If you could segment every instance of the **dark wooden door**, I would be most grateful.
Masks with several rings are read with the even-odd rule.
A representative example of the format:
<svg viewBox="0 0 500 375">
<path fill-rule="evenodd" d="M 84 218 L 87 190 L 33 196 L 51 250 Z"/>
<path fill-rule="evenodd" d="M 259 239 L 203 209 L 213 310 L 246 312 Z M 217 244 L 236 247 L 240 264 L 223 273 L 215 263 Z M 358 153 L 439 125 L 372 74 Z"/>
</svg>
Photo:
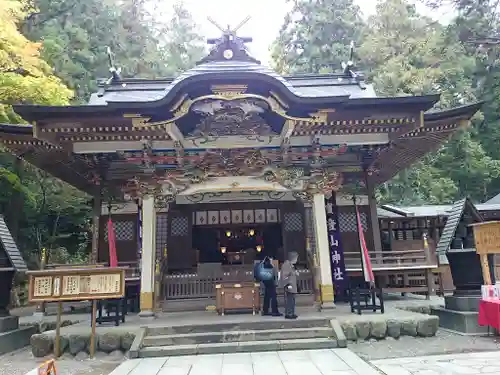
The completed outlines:
<svg viewBox="0 0 500 375">
<path fill-rule="evenodd" d="M 193 268 L 196 264 L 196 254 L 192 244 L 192 216 L 190 211 L 181 209 L 175 210 L 169 210 L 168 214 L 169 230 L 167 244 L 167 262 L 169 271 L 186 270 Z"/>
<path fill-rule="evenodd" d="M 280 212 L 281 216 L 284 250 L 284 257 L 286 258 L 289 252 L 297 252 L 299 255 L 299 264 L 306 264 L 305 232 L 303 204 L 293 202 L 291 203 L 284 204 Z"/>
</svg>

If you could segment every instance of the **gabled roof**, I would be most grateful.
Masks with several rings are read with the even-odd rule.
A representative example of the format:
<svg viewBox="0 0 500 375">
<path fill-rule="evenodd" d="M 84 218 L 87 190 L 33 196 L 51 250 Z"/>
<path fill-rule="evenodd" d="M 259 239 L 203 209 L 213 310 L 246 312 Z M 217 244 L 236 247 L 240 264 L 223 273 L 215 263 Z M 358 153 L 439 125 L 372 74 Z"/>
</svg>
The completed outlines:
<svg viewBox="0 0 500 375">
<path fill-rule="evenodd" d="M 485 204 L 499 204 L 500 206 L 500 194 L 497 194 L 497 195 L 490 199 L 485 202 Z"/>
<path fill-rule="evenodd" d="M 39 121 L 45 119 L 66 118 L 72 116 L 120 115 L 133 113 L 150 114 L 145 112 L 152 111 L 170 104 L 179 102 L 183 95 L 189 95 L 194 92 L 198 97 L 206 95 L 207 87 L 215 85 L 242 84 L 248 87 L 248 91 L 257 94 L 265 93 L 275 95 L 284 101 L 291 112 L 296 111 L 315 112 L 325 108 L 348 109 L 356 111 L 378 108 L 379 112 L 385 114 L 397 107 L 400 112 L 408 111 L 417 113 L 431 109 L 439 100 L 439 95 L 412 96 L 393 98 L 377 98 L 372 86 L 366 84 L 363 74 L 359 73 L 351 66 L 341 73 L 331 74 L 311 74 L 291 76 L 282 76 L 250 56 L 244 44 L 252 39 L 239 37 L 231 31 L 225 31 L 221 38 L 210 40 L 214 45 L 208 56 L 203 59 L 194 67 L 184 72 L 174 79 L 149 80 L 141 79 L 122 79 L 119 75 L 115 75 L 101 84 L 98 92 L 92 95 L 88 104 L 83 106 L 52 107 L 48 106 L 15 105 L 13 109 L 27 121 Z"/>
<path fill-rule="evenodd" d="M 228 73 L 237 73 L 241 79 L 241 72 L 269 77 L 284 85 L 288 89 L 299 97 L 306 98 L 344 97 L 349 98 L 375 98 L 376 94 L 372 85 L 366 84 L 362 78 L 353 78 L 345 74 L 329 74 L 317 75 L 307 74 L 288 76 L 281 76 L 265 66 L 252 63 L 234 61 L 229 63 L 228 62 L 208 63 L 187 71 L 176 79 L 149 80 L 141 79 L 126 79 L 108 84 L 100 83 L 99 91 L 91 96 L 88 105 L 105 105 L 112 102 L 152 102 L 160 100 L 172 90 L 174 86 L 190 77 L 197 77 L 208 74 L 212 77 L 228 79 Z"/>
<path fill-rule="evenodd" d="M 458 129 L 467 125 L 472 117 L 481 107 L 483 103 L 479 102 L 450 109 L 430 112 L 425 113 L 423 117 L 423 124 L 419 127 L 408 133 L 403 134 L 391 142 L 391 147 L 385 150 L 378 155 L 375 165 L 375 169 L 379 170 L 374 179 L 376 184 L 378 184 L 389 180 L 402 170 L 409 167 L 418 160 L 428 153 L 436 150 L 455 133 Z"/>
<path fill-rule="evenodd" d="M 444 255 L 448 250 L 454 237 L 459 223 L 463 215 L 467 210 L 471 213 L 474 218 L 476 222 L 482 222 L 483 220 L 480 214 L 472 202 L 468 198 L 464 198 L 454 203 L 448 215 L 446 223 L 436 249 L 436 253 L 440 256 Z"/>
<path fill-rule="evenodd" d="M 26 272 L 28 269 L 26 264 L 11 234 L 6 224 L 2 215 L 0 215 L 0 241 L 1 245 L 7 256 L 11 266 L 15 271 L 20 272 Z"/>
</svg>

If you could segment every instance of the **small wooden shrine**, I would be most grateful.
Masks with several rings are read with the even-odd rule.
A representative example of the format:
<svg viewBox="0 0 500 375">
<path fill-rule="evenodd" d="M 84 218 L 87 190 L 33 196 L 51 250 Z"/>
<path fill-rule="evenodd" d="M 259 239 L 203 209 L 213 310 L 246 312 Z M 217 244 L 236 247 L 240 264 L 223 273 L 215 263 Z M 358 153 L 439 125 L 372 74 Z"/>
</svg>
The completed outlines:
<svg viewBox="0 0 500 375">
<path fill-rule="evenodd" d="M 13 280 L 16 273 L 25 273 L 27 270 L 27 266 L 7 226 L 2 215 L 0 215 L 0 318 L 9 315 L 8 311 L 11 295 L 11 291 L 13 284 Z"/>
</svg>

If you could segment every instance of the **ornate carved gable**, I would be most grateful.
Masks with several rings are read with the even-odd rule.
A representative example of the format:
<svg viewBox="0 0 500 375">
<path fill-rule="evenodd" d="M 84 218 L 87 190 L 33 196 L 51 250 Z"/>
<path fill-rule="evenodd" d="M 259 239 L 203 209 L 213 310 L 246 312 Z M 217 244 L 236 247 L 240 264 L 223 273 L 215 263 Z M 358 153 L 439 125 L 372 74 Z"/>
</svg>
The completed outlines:
<svg viewBox="0 0 500 375">
<path fill-rule="evenodd" d="M 256 99 L 247 98 L 249 99 L 237 99 L 228 101 L 220 99 L 206 99 L 196 103 L 191 108 L 192 112 L 201 116 L 201 121 L 189 135 L 196 137 L 209 135 L 212 136 L 222 136 L 241 135 L 246 136 L 259 135 L 264 136 L 277 134 L 265 120 L 262 116 L 265 112 L 269 110 L 269 106 L 266 102 Z"/>
</svg>

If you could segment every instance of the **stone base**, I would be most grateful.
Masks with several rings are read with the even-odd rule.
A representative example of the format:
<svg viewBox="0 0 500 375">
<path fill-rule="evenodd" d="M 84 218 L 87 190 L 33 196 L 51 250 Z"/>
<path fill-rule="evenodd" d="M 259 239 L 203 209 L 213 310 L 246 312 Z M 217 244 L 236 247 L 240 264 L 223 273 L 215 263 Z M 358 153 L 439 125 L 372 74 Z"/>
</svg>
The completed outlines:
<svg viewBox="0 0 500 375">
<path fill-rule="evenodd" d="M 4 317 L 0 317 L 0 333 L 15 330 L 19 328 L 19 318 L 16 316 L 6 316 Z"/>
<path fill-rule="evenodd" d="M 466 312 L 470 311 L 474 312 L 478 312 L 481 296 L 457 296 L 445 296 L 445 309 L 455 311 L 459 311 Z"/>
<path fill-rule="evenodd" d="M 14 351 L 22 348 L 30 344 L 30 339 L 32 335 L 36 334 L 36 326 L 29 326 L 27 327 L 23 327 L 6 332 L 0 333 L 0 355 Z"/>
<path fill-rule="evenodd" d="M 454 331 L 458 333 L 473 335 L 476 334 L 486 334 L 488 331 L 488 327 L 483 327 L 478 325 L 478 311 L 460 311 L 452 310 L 440 307 L 431 308 L 431 314 L 439 317 L 440 327 Z"/>
<path fill-rule="evenodd" d="M 37 311 L 33 313 L 33 317 L 39 318 L 40 320 L 43 319 L 44 316 L 46 316 L 46 313 L 41 311 Z"/>
<path fill-rule="evenodd" d="M 335 309 L 336 307 L 335 303 L 333 302 L 322 302 L 321 305 L 321 310 L 326 310 Z"/>
<path fill-rule="evenodd" d="M 146 310 L 147 311 L 140 311 L 138 315 L 141 319 L 155 319 L 156 317 L 154 312 Z"/>
</svg>

